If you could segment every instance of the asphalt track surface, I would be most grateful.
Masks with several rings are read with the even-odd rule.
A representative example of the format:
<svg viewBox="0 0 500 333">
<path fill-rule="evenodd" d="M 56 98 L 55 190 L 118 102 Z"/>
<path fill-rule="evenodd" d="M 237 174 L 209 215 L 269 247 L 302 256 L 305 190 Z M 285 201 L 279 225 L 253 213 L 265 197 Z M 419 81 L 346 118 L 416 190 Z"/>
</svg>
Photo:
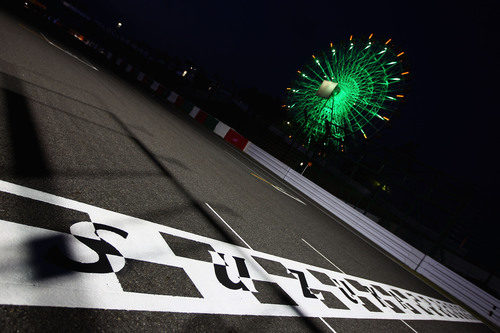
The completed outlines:
<svg viewBox="0 0 500 333">
<path fill-rule="evenodd" d="M 210 238 L 324 268 L 392 285 L 443 300 L 447 299 L 344 226 L 337 218 L 325 213 L 306 197 L 283 183 L 259 165 L 181 112 L 139 90 L 83 55 L 58 44 L 28 25 L 0 11 L 0 180 L 20 185 Z M 94 309 L 16 305 L 0 305 L 0 326 L 2 331 L 63 330 L 90 331 L 106 330 L 115 331 L 154 330 L 169 331 L 270 331 L 403 332 L 472 332 L 489 331 L 485 324 L 438 321 L 406 320 L 330 319 L 292 317 L 250 316 Z M 27 220 L 35 227 L 40 220 L 56 223 L 59 216 L 57 210 L 35 208 L 0 195 L 0 213 Z M 153 270 L 141 271 L 130 283 L 140 284 L 141 279 L 163 284 L 162 274 Z M 302 201 L 305 205 L 275 189 L 269 183 L 275 184 Z"/>
</svg>

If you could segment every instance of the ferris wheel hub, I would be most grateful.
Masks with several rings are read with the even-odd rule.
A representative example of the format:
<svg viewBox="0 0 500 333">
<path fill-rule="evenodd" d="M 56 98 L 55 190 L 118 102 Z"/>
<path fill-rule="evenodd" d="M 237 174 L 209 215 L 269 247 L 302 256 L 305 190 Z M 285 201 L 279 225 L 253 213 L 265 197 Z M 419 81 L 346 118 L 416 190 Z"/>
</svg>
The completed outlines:
<svg viewBox="0 0 500 333">
<path fill-rule="evenodd" d="M 327 81 L 329 80 L 324 80 L 318 89 L 316 93 L 317 96 L 327 99 L 331 97 L 331 96 L 334 91 L 339 89 L 338 84 L 337 82 Z"/>
</svg>

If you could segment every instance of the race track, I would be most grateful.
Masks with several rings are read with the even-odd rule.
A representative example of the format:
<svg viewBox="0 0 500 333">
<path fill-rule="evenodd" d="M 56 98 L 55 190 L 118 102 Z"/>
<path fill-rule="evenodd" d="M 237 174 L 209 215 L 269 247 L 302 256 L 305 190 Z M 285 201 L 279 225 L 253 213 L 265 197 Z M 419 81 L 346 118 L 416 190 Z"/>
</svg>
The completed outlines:
<svg viewBox="0 0 500 333">
<path fill-rule="evenodd" d="M 488 327 L 447 302 L 453 303 L 343 225 L 342 221 L 318 208 L 313 202 L 183 113 L 143 92 L 85 56 L 60 44 L 48 34 L 0 11 L 0 225 L 3 231 L 0 237 L 0 324 L 2 331 L 31 330 L 103 330 L 124 331 L 147 330 L 203 332 L 212 331 L 437 332 L 488 332 Z M 401 303 L 386 301 L 399 291 Z M 371 291 L 366 286 L 380 286 Z"/>
</svg>

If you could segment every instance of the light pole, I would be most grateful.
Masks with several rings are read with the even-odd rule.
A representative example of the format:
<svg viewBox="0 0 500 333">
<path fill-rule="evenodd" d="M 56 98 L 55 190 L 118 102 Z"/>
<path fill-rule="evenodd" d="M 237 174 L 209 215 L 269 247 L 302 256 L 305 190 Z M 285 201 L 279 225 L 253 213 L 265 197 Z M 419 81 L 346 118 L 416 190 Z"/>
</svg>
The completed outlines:
<svg viewBox="0 0 500 333">
<path fill-rule="evenodd" d="M 312 162 L 308 162 L 307 164 L 301 173 L 301 175 L 303 175 L 305 171 L 308 167 L 312 166 Z M 302 161 L 300 165 L 302 166 L 304 164 Z"/>
</svg>

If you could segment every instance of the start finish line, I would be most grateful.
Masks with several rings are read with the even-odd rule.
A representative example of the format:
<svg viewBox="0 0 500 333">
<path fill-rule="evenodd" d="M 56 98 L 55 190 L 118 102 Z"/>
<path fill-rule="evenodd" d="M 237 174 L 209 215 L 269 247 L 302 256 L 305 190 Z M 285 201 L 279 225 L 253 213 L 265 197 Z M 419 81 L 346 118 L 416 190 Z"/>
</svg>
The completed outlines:
<svg viewBox="0 0 500 333">
<path fill-rule="evenodd" d="M 25 212 L 30 218 L 8 212 L 8 206 L 0 210 L 0 268 L 0 304 L 130 310 L 266 316 L 293 316 L 409 320 L 433 320 L 471 322 L 480 322 L 459 306 L 397 287 L 305 264 L 186 232 L 3 181 L 0 181 L 0 203 L 9 202 L 16 207 L 31 207 Z M 52 209 L 60 213 L 45 219 L 40 215 L 37 222 L 37 210 Z M 63 213 L 72 214 L 74 220 L 50 221 Z"/>
</svg>

